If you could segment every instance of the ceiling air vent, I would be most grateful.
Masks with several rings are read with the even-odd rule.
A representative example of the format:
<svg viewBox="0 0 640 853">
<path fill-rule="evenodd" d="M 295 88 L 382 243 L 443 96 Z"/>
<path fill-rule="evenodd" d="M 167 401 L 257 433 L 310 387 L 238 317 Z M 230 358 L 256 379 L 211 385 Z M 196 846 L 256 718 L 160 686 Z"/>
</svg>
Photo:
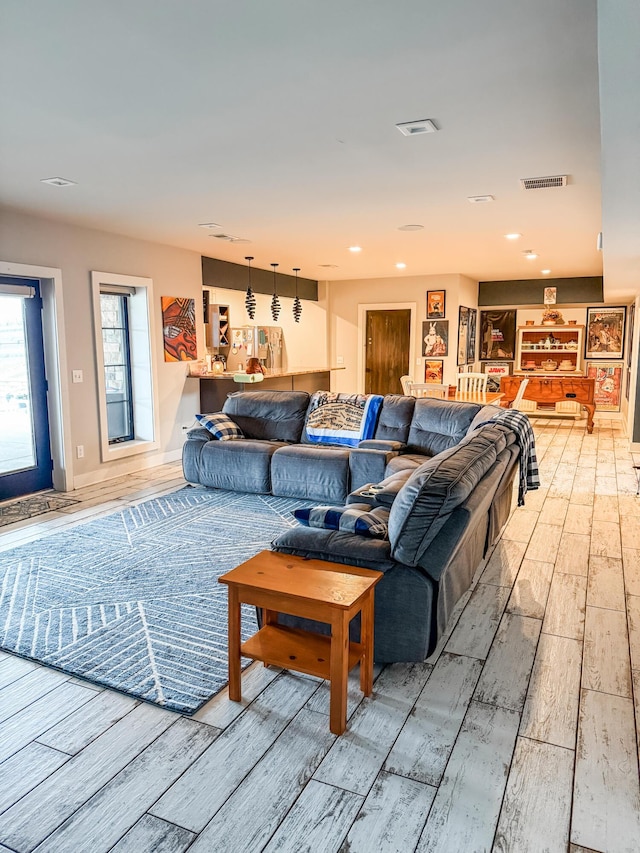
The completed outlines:
<svg viewBox="0 0 640 853">
<path fill-rule="evenodd" d="M 433 133 L 438 131 L 438 128 L 433 120 L 428 119 L 398 123 L 395 125 L 402 134 L 406 136 L 413 136 L 428 133 Z"/>
<path fill-rule="evenodd" d="M 520 179 L 521 187 L 526 190 L 540 189 L 545 188 L 564 187 L 567 185 L 568 177 L 567 175 L 560 175 L 556 176 L 549 176 L 524 179 Z"/>
<path fill-rule="evenodd" d="M 252 242 L 249 239 L 231 235 L 225 233 L 209 234 L 208 236 L 222 241 L 237 243 L 248 243 Z"/>
</svg>

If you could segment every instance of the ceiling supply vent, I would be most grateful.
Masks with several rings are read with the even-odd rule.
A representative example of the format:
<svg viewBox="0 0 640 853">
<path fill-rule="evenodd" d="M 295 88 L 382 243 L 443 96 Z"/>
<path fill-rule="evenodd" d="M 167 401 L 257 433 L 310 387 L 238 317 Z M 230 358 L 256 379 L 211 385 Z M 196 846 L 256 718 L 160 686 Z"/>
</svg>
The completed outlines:
<svg viewBox="0 0 640 853">
<path fill-rule="evenodd" d="M 561 187 L 567 186 L 568 179 L 568 175 L 559 175 L 524 179 L 520 179 L 521 187 L 526 190 Z"/>
<path fill-rule="evenodd" d="M 425 119 L 409 122 L 398 123 L 394 126 L 405 136 L 411 136 L 429 133 L 437 132 L 438 128 L 432 119 Z"/>
<path fill-rule="evenodd" d="M 248 239 L 235 236 L 224 233 L 220 233 L 216 234 L 211 234 L 207 236 L 223 241 L 237 243 L 248 243 L 252 242 Z"/>
<path fill-rule="evenodd" d="M 481 195 L 479 196 L 468 197 L 468 201 L 471 203 L 489 203 L 494 201 L 494 195 Z"/>
<path fill-rule="evenodd" d="M 64 187 L 71 186 L 76 184 L 76 182 L 60 177 L 54 177 L 46 179 L 41 179 L 40 182 L 54 186 L 59 187 Z"/>
</svg>

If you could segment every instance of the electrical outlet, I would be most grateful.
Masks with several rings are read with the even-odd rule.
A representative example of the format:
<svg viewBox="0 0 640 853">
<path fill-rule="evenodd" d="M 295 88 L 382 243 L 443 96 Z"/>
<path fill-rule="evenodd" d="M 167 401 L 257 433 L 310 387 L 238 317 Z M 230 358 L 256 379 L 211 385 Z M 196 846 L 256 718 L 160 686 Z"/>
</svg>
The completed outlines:
<svg viewBox="0 0 640 853">
<path fill-rule="evenodd" d="M 77 445 L 76 450 L 76 454 L 78 459 L 80 459 L 84 458 L 84 446 L 82 445 Z"/>
<path fill-rule="evenodd" d="M 422 358 L 417 358 L 416 360 L 416 364 L 417 366 L 421 366 L 422 364 Z"/>
<path fill-rule="evenodd" d="M 76 370 L 78 369 L 72 371 L 72 382 L 75 383 L 82 383 L 83 381 L 83 371 L 81 370 Z"/>
<path fill-rule="evenodd" d="M 339 365 L 343 365 L 344 363 L 344 357 L 340 355 L 336 357 L 336 364 Z"/>
<path fill-rule="evenodd" d="M 182 431 L 187 431 L 191 428 L 191 424 L 183 424 L 182 427 Z"/>
</svg>

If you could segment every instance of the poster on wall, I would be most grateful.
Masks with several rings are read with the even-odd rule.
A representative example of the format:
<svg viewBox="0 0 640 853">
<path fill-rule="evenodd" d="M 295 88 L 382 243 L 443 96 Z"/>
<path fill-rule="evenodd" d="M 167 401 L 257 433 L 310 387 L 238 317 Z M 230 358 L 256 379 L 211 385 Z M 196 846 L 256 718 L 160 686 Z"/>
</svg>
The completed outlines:
<svg viewBox="0 0 640 853">
<path fill-rule="evenodd" d="M 459 310 L 458 339 L 457 365 L 465 365 L 467 361 L 468 333 L 469 329 L 469 308 L 460 305 Z"/>
<path fill-rule="evenodd" d="M 445 316 L 445 297 L 446 293 L 443 289 L 436 291 L 427 291 L 427 310 L 426 315 L 427 319 L 443 319 Z"/>
<path fill-rule="evenodd" d="M 477 309 L 468 309 L 469 311 L 467 346 L 467 356 L 466 358 L 467 364 L 473 364 L 476 360 L 476 342 L 477 320 Z"/>
<path fill-rule="evenodd" d="M 443 384 L 443 367 L 444 363 L 443 360 L 425 360 L 425 377 L 424 379 L 425 383 L 432 383 Z"/>
<path fill-rule="evenodd" d="M 422 323 L 422 332 L 423 346 L 422 355 L 427 358 L 448 356 L 448 353 L 449 321 L 443 320 L 439 321 L 427 321 Z"/>
<path fill-rule="evenodd" d="M 163 325 L 164 351 L 164 362 L 188 361 L 197 359 L 197 350 L 195 316 L 195 299 L 161 296 Z"/>
<path fill-rule="evenodd" d="M 634 334 L 635 304 L 631 304 L 629 307 L 628 323 L 627 330 L 627 352 L 626 365 L 627 367 L 625 389 L 625 396 L 628 401 L 630 394 L 630 384 L 632 360 L 633 351 L 632 353 Z"/>
<path fill-rule="evenodd" d="M 626 312 L 626 305 L 621 307 L 587 308 L 587 322 L 585 346 L 585 359 L 622 359 L 624 352 L 624 336 Z"/>
<path fill-rule="evenodd" d="M 594 402 L 598 411 L 620 412 L 622 376 L 623 366 L 621 362 L 588 362 L 587 367 L 587 378 L 595 378 L 595 387 Z"/>
<path fill-rule="evenodd" d="M 511 375 L 513 371 L 513 362 L 499 361 L 497 362 L 483 362 L 482 366 L 483 372 L 487 374 L 487 391 L 496 393 L 500 391 L 500 385 L 502 377 Z"/>
<path fill-rule="evenodd" d="M 480 360 L 513 360 L 515 351 L 516 317 L 516 310 L 510 309 L 508 310 L 481 310 L 480 315 Z"/>
</svg>

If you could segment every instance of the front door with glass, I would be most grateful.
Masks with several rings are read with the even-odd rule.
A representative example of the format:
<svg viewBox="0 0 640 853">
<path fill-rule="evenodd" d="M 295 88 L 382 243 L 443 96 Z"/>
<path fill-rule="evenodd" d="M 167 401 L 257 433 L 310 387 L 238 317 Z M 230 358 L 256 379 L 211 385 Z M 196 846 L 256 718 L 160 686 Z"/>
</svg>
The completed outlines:
<svg viewBox="0 0 640 853">
<path fill-rule="evenodd" d="M 42 305 L 38 281 L 19 278 L 0 277 L 0 500 L 36 492 L 52 486 L 52 463 L 50 445 L 41 309 Z"/>
</svg>

